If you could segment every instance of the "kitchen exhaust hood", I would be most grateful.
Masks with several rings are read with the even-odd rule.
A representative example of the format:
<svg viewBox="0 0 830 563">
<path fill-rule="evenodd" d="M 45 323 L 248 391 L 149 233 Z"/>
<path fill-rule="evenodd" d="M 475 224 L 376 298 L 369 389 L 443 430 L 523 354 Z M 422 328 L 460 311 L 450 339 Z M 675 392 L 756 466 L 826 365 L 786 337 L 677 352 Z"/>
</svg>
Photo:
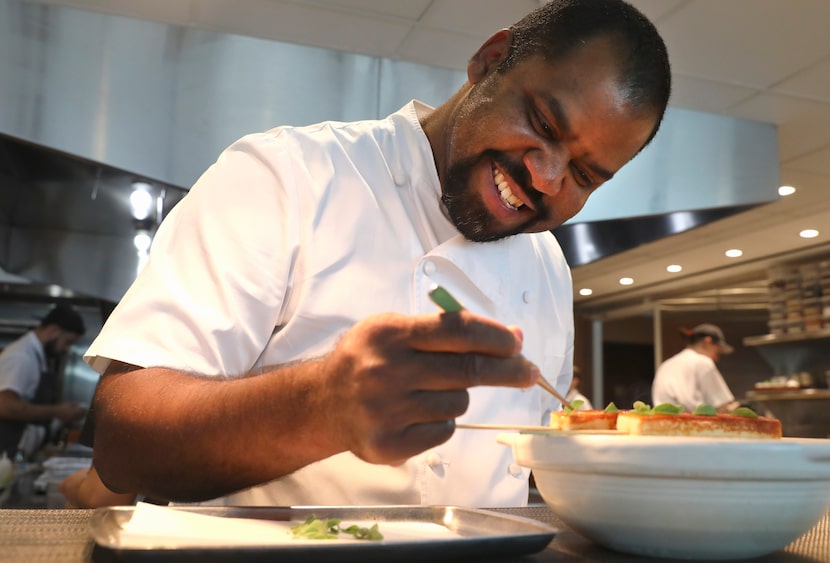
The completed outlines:
<svg viewBox="0 0 830 563">
<path fill-rule="evenodd" d="M 466 78 L 462 72 L 397 61 L 134 19 L 23 0 L 0 0 L 0 192 L 0 266 L 10 273 L 40 282 L 54 283 L 117 302 L 134 276 L 133 226 L 129 213 L 127 186 L 135 179 L 150 181 L 167 191 L 166 209 L 172 206 L 227 145 L 245 134 L 284 124 L 300 125 L 327 119 L 349 120 L 385 116 L 414 97 L 435 106 L 453 94 Z M 584 210 L 557 232 L 573 266 L 593 261 L 627 248 L 599 243 L 585 233 L 601 233 L 602 238 L 635 245 L 776 199 L 779 178 L 776 129 L 771 125 L 672 108 L 654 142 L 593 196 Z M 22 150 L 32 152 L 31 161 L 21 168 L 16 155 Z"/>
</svg>

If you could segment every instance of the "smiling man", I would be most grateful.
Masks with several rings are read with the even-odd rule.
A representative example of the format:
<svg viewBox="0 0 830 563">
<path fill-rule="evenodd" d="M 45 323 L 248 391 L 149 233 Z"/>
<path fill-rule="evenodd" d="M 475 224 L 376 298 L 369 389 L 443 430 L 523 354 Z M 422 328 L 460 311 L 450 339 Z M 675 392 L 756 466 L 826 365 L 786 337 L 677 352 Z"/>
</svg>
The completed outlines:
<svg viewBox="0 0 830 563">
<path fill-rule="evenodd" d="M 114 490 L 184 501 L 210 500 L 238 505 L 447 504 L 470 506 L 518 506 L 526 503 L 528 470 L 513 463 L 510 449 L 496 443 L 493 433 L 455 428 L 455 420 L 471 423 L 541 424 L 555 404 L 534 385 L 542 372 L 564 395 L 571 379 L 573 337 L 572 292 L 568 267 L 550 230 L 579 212 L 590 194 L 638 153 L 657 132 L 670 94 L 670 72 L 665 46 L 651 23 L 629 5 L 617 0 L 555 0 L 487 40 L 468 62 L 468 80 L 451 99 L 434 109 L 414 100 L 384 120 L 283 127 L 245 137 L 227 149 L 160 226 L 148 262 L 87 353 L 86 360 L 103 375 L 96 396 L 95 464 L 105 483 Z M 439 313 L 427 296 L 432 284 L 444 285 L 466 306 L 461 313 Z"/>
</svg>

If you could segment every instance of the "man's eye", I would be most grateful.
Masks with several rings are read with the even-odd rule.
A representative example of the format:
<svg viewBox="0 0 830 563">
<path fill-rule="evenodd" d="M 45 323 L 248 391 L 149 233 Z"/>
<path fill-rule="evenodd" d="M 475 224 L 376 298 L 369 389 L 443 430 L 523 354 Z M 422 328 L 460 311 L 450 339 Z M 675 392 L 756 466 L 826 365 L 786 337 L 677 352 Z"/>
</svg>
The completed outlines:
<svg viewBox="0 0 830 563">
<path fill-rule="evenodd" d="M 587 187 L 593 184 L 592 180 L 583 170 L 583 169 L 576 165 L 572 165 L 572 169 L 577 180 L 578 185 L 582 187 Z"/>
<path fill-rule="evenodd" d="M 551 128 L 544 119 L 544 118 L 537 113 L 534 113 L 534 119 L 537 124 L 540 133 L 548 137 L 553 137 L 553 132 Z"/>
</svg>

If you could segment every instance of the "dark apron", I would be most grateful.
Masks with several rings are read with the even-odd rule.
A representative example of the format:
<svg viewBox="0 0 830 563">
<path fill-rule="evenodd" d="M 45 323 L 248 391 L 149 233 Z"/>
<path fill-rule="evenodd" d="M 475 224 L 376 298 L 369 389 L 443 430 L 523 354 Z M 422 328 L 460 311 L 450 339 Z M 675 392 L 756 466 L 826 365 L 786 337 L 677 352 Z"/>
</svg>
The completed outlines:
<svg viewBox="0 0 830 563">
<path fill-rule="evenodd" d="M 19 443 L 26 426 L 29 424 L 39 424 L 48 427 L 50 420 L 38 421 L 34 421 L 0 420 L 0 452 L 5 452 L 11 460 L 17 452 Z M 55 378 L 54 372 L 48 370 L 41 373 L 34 398 L 30 402 L 36 404 L 51 404 L 54 400 Z"/>
</svg>

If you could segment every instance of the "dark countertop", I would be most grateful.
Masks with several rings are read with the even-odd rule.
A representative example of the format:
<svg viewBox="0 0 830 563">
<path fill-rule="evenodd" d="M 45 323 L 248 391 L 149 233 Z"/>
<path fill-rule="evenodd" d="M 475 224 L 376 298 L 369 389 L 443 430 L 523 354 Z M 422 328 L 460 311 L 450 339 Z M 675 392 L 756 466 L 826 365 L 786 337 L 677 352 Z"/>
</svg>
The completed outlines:
<svg viewBox="0 0 830 563">
<path fill-rule="evenodd" d="M 29 563 L 48 562 L 84 563 L 92 561 L 94 543 L 89 531 L 89 522 L 93 510 L 40 509 L 1 509 L 0 514 L 0 561 L 12 561 Z M 589 562 L 608 561 L 613 562 L 658 561 L 637 556 L 630 556 L 606 550 L 592 543 L 565 527 L 546 506 L 533 505 L 526 508 L 494 509 L 499 512 L 532 518 L 549 524 L 561 530 L 545 550 L 529 556 L 497 559 L 502 562 L 562 562 L 566 561 Z M 830 561 L 830 510 L 819 523 L 810 531 L 784 549 L 764 557 L 742 561 L 800 563 Z M 163 560 L 149 557 L 148 561 Z"/>
</svg>

